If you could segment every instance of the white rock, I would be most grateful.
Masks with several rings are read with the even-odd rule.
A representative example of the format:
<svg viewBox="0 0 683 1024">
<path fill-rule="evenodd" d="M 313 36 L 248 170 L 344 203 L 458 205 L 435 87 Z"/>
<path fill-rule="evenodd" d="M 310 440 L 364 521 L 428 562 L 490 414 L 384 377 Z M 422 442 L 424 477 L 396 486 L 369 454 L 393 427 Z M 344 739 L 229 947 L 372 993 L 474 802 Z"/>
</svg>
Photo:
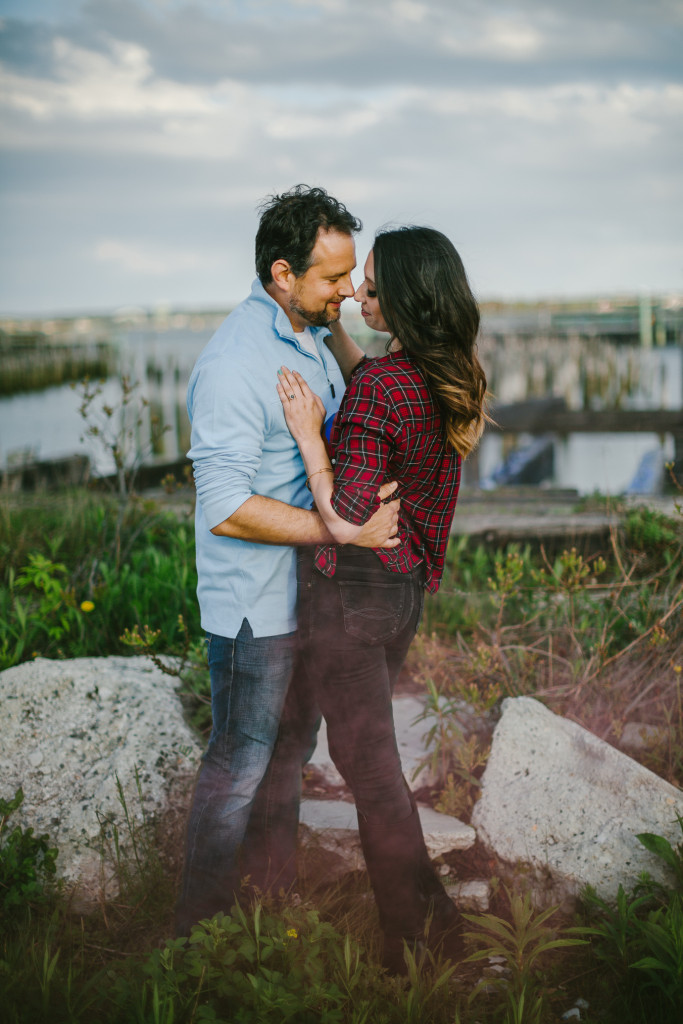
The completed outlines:
<svg viewBox="0 0 683 1024">
<path fill-rule="evenodd" d="M 424 835 L 425 843 L 432 859 L 453 851 L 470 849 L 476 841 L 476 834 L 474 829 L 453 816 L 440 813 L 430 808 L 424 807 L 419 807 L 419 813 Z"/>
<path fill-rule="evenodd" d="M 460 910 L 473 913 L 484 913 L 488 910 L 490 901 L 490 886 L 488 882 L 483 880 L 471 880 L 447 886 L 446 890 L 448 894 L 454 901 Z"/>
<path fill-rule="evenodd" d="M 329 867 L 328 878 L 339 877 L 348 872 L 364 869 L 364 860 L 358 834 L 355 804 L 339 800 L 303 800 L 300 809 L 300 821 L 313 835 L 306 840 L 307 847 L 313 843 L 336 858 L 336 865 Z"/>
<path fill-rule="evenodd" d="M 638 751 L 656 746 L 666 742 L 669 734 L 665 728 L 637 722 L 628 722 L 624 727 L 618 742 L 619 747 L 625 751 Z"/>
<path fill-rule="evenodd" d="M 102 823 L 110 834 L 115 823 L 124 848 L 128 837 L 117 787 L 118 779 L 132 821 L 152 820 L 186 792 L 195 774 L 202 750 L 185 720 L 175 690 L 178 680 L 161 672 L 147 657 L 112 657 L 53 661 L 40 658 L 0 672 L 0 702 L 4 711 L 0 723 L 0 775 L 2 796 L 9 800 L 21 786 L 25 799 L 11 823 L 33 827 L 36 834 L 47 833 L 58 849 L 57 873 L 78 888 L 83 898 L 101 896 L 103 883 L 109 895 L 115 890 L 110 863 L 100 858 Z M 137 789 L 136 772 L 142 795 L 142 807 Z"/>
<path fill-rule="evenodd" d="M 482 781 L 482 793 L 471 818 L 480 839 L 505 862 L 526 862 L 534 868 L 538 882 L 544 881 L 546 894 L 536 891 L 538 901 L 553 901 L 576 895 L 587 882 L 605 899 L 614 899 L 620 882 L 627 888 L 636 883 L 639 873 L 645 870 L 664 883 L 671 881 L 661 860 L 646 851 L 635 837 L 637 833 L 652 832 L 665 836 L 673 845 L 681 840 L 675 812 L 683 813 L 683 793 L 619 751 L 571 721 L 556 716 L 531 697 L 506 698 L 501 719 L 495 731 L 491 753 Z"/>
</svg>

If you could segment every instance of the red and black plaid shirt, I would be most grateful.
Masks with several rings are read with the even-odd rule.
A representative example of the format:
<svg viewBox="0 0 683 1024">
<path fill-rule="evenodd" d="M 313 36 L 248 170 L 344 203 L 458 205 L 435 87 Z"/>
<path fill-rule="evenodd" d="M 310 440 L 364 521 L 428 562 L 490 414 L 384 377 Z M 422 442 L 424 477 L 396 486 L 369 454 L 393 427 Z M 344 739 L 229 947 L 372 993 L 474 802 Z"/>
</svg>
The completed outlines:
<svg viewBox="0 0 683 1024">
<path fill-rule="evenodd" d="M 399 529 L 400 545 L 391 549 L 373 549 L 390 572 L 409 572 L 424 560 L 427 591 L 434 592 L 438 589 L 443 570 L 444 558 L 460 482 L 460 456 L 444 440 L 442 418 L 422 376 L 411 360 L 399 351 L 380 358 L 363 362 L 348 386 L 335 421 L 331 437 L 335 461 L 333 509 L 341 518 L 358 525 L 364 524 L 379 507 L 378 488 L 383 483 L 398 480 L 396 496 L 400 497 Z M 334 576 L 336 563 L 335 546 L 321 546 L 316 551 L 315 565 L 326 575 Z"/>
</svg>

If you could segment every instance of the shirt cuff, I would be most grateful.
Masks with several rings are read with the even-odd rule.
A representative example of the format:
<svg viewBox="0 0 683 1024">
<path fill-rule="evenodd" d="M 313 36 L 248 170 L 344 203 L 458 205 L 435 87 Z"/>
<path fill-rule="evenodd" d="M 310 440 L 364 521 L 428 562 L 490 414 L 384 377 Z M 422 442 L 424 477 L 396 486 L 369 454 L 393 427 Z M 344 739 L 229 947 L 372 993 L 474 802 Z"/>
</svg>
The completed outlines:
<svg viewBox="0 0 683 1024">
<path fill-rule="evenodd" d="M 367 522 L 380 506 L 380 500 L 377 487 L 340 486 L 336 484 L 331 503 L 333 510 L 339 517 L 354 525 L 362 525 Z"/>
</svg>

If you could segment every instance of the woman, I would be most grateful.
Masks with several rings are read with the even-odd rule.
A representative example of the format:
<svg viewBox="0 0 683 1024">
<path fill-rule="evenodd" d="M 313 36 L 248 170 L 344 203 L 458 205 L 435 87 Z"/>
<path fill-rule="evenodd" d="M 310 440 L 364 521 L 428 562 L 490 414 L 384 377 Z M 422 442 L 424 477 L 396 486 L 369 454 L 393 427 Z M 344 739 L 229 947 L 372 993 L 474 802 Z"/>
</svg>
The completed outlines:
<svg viewBox="0 0 683 1024">
<path fill-rule="evenodd" d="M 316 696 L 327 723 L 330 754 L 355 798 L 362 846 L 384 933 L 384 965 L 395 973 L 404 971 L 404 939 L 416 950 L 429 923 L 430 939 L 453 930 L 459 917 L 429 861 L 415 801 L 403 777 L 392 718 L 392 691 L 422 615 L 424 590 L 437 591 L 459 487 L 461 459 L 474 447 L 484 426 L 486 380 L 475 350 L 480 315 L 457 250 L 443 234 L 430 228 L 406 227 L 379 233 L 364 268 L 365 279 L 355 295 L 367 325 L 390 336 L 386 357 L 372 360 L 362 358 L 352 375 L 329 439 L 335 464 L 333 470 L 321 433 L 323 406 L 299 374 L 282 367 L 277 386 L 288 425 L 299 446 L 316 506 L 339 545 L 300 554 L 299 629 L 307 672 L 315 682 Z M 378 506 L 377 487 L 385 481 L 398 481 L 400 543 L 391 549 L 367 550 L 351 546 L 358 530 Z M 349 353 L 352 342 L 336 324 L 331 348 Z"/>
</svg>

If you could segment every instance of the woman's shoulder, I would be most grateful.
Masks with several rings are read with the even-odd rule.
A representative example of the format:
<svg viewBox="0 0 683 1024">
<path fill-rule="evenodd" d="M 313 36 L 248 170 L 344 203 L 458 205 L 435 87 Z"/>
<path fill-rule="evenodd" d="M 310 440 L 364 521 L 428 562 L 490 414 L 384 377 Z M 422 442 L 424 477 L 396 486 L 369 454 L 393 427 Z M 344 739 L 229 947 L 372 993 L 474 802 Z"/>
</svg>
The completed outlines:
<svg viewBox="0 0 683 1024">
<path fill-rule="evenodd" d="M 397 352 L 369 360 L 354 376 L 347 389 L 347 400 L 352 403 L 359 402 L 401 410 L 418 404 L 425 407 L 430 404 L 431 398 L 425 379 L 412 360 L 401 352 Z"/>
<path fill-rule="evenodd" d="M 401 352 L 392 352 L 383 356 L 367 359 L 359 369 L 353 379 L 354 382 L 361 379 L 379 382 L 385 379 L 388 383 L 407 378 L 416 379 L 422 377 L 412 360 Z"/>
</svg>

